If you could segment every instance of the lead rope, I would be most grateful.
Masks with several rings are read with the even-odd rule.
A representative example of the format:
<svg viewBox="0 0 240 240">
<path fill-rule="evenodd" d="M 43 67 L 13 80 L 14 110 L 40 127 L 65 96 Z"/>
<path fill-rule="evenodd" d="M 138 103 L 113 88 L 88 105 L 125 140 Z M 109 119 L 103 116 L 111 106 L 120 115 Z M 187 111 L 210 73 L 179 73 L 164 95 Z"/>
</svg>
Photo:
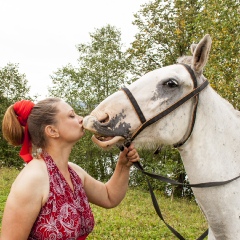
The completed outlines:
<svg viewBox="0 0 240 240">
<path fill-rule="evenodd" d="M 181 240 L 185 240 L 185 238 L 178 232 L 165 221 L 163 217 L 158 203 L 156 197 L 154 193 L 151 185 L 148 179 L 147 180 L 148 186 L 154 208 L 156 212 L 159 217 L 164 223 L 168 228 L 177 238 Z M 144 173 L 144 170 L 142 166 L 139 162 L 133 162 L 134 166 L 138 169 L 143 173 Z"/>
<path fill-rule="evenodd" d="M 162 213 L 161 212 L 160 208 L 153 190 L 151 185 L 148 179 L 147 180 L 146 178 L 149 189 L 149 190 L 151 197 L 151 198 L 155 211 L 159 217 L 173 234 L 179 239 L 182 240 L 186 240 L 181 234 L 167 223 L 163 217 Z M 150 174 L 145 174 L 148 172 L 145 172 L 140 162 L 133 162 L 134 166 L 142 172 L 140 173 L 147 175 L 152 175 Z M 208 229 L 197 239 L 198 240 L 203 240 L 208 234 Z"/>
<path fill-rule="evenodd" d="M 239 178 L 240 178 L 240 175 L 236 177 L 226 181 L 212 182 L 208 182 L 196 184 L 184 184 L 168 178 L 163 176 L 152 173 L 146 172 L 140 162 L 134 162 L 133 164 L 137 169 L 141 171 L 141 173 L 148 176 L 161 181 L 172 184 L 173 185 L 179 185 L 187 187 L 203 188 L 220 186 L 223 185 L 227 184 Z M 182 235 L 167 223 L 163 217 L 158 203 L 152 187 L 148 179 L 146 179 L 148 185 L 151 198 L 154 208 L 156 212 L 159 217 L 173 234 L 179 239 L 182 240 L 186 240 Z M 208 228 L 200 237 L 195 240 L 202 240 L 207 237 L 208 233 Z M 127 147 L 129 147 L 131 143 L 131 141 L 127 141 L 124 145 Z M 123 150 L 123 146 L 119 146 L 120 150 Z"/>
<path fill-rule="evenodd" d="M 186 240 L 182 235 L 167 223 L 163 217 L 162 213 L 161 212 L 160 208 L 155 195 L 153 191 L 152 187 L 148 179 L 147 180 L 147 181 L 151 198 L 154 208 L 156 212 L 159 217 L 173 234 L 179 239 L 182 240 Z M 142 174 L 146 174 L 146 173 L 143 168 L 140 162 L 133 162 L 134 166 L 142 172 Z M 208 229 L 197 239 L 198 240 L 203 240 L 208 234 Z M 147 175 L 149 175 L 148 173 Z"/>
<path fill-rule="evenodd" d="M 160 175 L 155 174 L 146 172 L 140 162 L 133 162 L 134 166 L 139 170 L 140 170 L 142 174 L 146 175 L 158 180 L 175 185 L 179 185 L 187 187 L 203 188 L 220 186 L 226 184 L 227 184 L 239 178 L 240 178 L 240 175 L 236 177 L 226 181 L 214 182 L 208 182 L 196 184 L 184 184 Z M 148 179 L 147 178 L 148 187 L 149 185 L 149 190 L 154 208 L 156 212 L 159 217 L 165 224 L 176 237 L 181 240 L 185 240 L 185 238 L 165 221 L 163 217 L 158 203 L 156 197 L 154 193 L 151 185 Z M 197 239 L 198 240 L 203 240 L 208 234 L 208 229 Z M 131 144 L 127 143 L 126 147 L 130 145 Z"/>
</svg>

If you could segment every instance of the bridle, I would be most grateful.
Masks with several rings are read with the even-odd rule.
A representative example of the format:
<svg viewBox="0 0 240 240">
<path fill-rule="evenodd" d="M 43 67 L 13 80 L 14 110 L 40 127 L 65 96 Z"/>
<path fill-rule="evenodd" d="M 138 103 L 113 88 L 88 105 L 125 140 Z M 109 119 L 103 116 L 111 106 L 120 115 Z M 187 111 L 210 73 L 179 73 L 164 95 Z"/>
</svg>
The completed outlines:
<svg viewBox="0 0 240 240">
<path fill-rule="evenodd" d="M 193 82 L 193 90 L 187 94 L 178 101 L 173 104 L 169 107 L 155 116 L 147 120 L 146 119 L 141 109 L 136 100 L 128 88 L 123 87 L 122 89 L 127 96 L 133 107 L 141 123 L 141 124 L 137 129 L 132 135 L 126 137 L 124 145 L 128 147 L 130 144 L 136 137 L 141 132 L 147 127 L 161 119 L 176 109 L 190 99 L 194 97 L 194 104 L 191 117 L 190 126 L 181 141 L 173 145 L 176 148 L 182 146 L 190 137 L 194 127 L 199 97 L 199 93 L 210 83 L 206 80 L 198 87 L 196 75 L 190 66 L 181 63 L 186 69 L 189 73 Z M 134 165 L 137 168 L 144 174 L 158 180 L 169 183 L 173 185 L 178 185 L 191 187 L 198 188 L 203 188 L 214 187 L 224 185 L 229 183 L 239 178 L 240 178 L 240 175 L 236 177 L 226 181 L 213 182 L 209 182 L 194 184 L 184 184 L 157 174 L 146 172 L 140 162 L 135 162 Z M 163 217 L 159 206 L 151 185 L 147 178 L 147 181 L 153 204 L 155 210 L 159 217 L 176 237 L 181 240 L 185 240 L 185 238 L 165 221 Z M 196 240 L 203 240 L 208 234 L 208 230 L 207 230 Z"/>
<path fill-rule="evenodd" d="M 185 64 L 180 64 L 182 65 L 186 68 L 190 75 L 193 82 L 193 90 L 189 93 L 176 102 L 166 109 L 155 116 L 147 120 L 146 119 L 141 109 L 136 100 L 128 88 L 123 87 L 121 90 L 126 94 L 134 109 L 138 117 L 141 122 L 141 124 L 138 128 L 132 135 L 127 138 L 127 142 L 128 141 L 132 142 L 140 132 L 142 132 L 145 128 L 158 121 L 176 109 L 191 98 L 194 98 L 194 103 L 192 115 L 190 125 L 187 132 L 181 141 L 175 144 L 174 143 L 174 147 L 179 147 L 185 143 L 190 136 L 194 127 L 195 122 L 198 103 L 199 97 L 199 93 L 210 83 L 206 80 L 199 86 L 197 86 L 197 79 L 195 74 L 191 67 Z"/>
</svg>

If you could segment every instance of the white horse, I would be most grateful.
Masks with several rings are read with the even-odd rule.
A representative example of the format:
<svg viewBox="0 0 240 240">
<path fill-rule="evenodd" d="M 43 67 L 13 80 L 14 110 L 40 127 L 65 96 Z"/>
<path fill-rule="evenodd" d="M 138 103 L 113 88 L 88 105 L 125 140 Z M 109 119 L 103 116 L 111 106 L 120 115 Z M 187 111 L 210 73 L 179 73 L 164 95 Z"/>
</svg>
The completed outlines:
<svg viewBox="0 0 240 240">
<path fill-rule="evenodd" d="M 240 112 L 234 109 L 232 105 L 220 96 L 208 84 L 199 94 L 196 118 L 194 119 L 194 110 L 198 100 L 194 97 L 187 101 L 170 113 L 156 122 L 145 128 L 135 137 L 136 132 L 143 124 L 129 99 L 123 91 L 119 91 L 113 94 L 100 103 L 92 113 L 84 118 L 84 127 L 94 133 L 92 140 L 102 148 L 108 148 L 125 142 L 126 138 L 134 136 L 134 143 L 137 148 L 141 143 L 145 146 L 168 145 L 174 145 L 182 142 L 178 148 L 190 183 L 225 181 L 239 176 L 240 172 Z M 150 72 L 131 84 L 128 88 L 138 103 L 144 116 L 148 120 L 166 109 L 192 91 L 194 87 L 192 77 L 186 67 L 181 64 L 174 64 Z M 208 239 L 235 240 L 240 239 L 240 178 L 225 185 L 207 188 L 193 188 L 195 197 L 205 215 L 209 225 Z M 191 46 L 193 56 L 184 58 L 193 71 L 199 86 L 207 81 L 202 73 L 208 57 L 211 46 L 211 37 L 207 34 L 199 43 Z"/>
</svg>

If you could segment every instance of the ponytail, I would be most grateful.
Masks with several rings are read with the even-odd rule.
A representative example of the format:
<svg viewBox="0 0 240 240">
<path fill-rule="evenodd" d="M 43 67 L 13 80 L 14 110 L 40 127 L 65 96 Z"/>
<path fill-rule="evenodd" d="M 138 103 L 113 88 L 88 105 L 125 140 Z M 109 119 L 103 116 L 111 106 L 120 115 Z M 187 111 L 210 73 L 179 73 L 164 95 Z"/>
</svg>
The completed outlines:
<svg viewBox="0 0 240 240">
<path fill-rule="evenodd" d="M 13 105 L 8 108 L 4 116 L 2 125 L 3 133 L 4 138 L 11 144 L 15 146 L 21 145 L 22 143 L 22 147 L 20 151 L 20 155 L 24 161 L 28 163 L 28 162 L 32 160 L 31 150 L 32 146 L 29 134 L 27 122 L 29 116 L 33 107 L 34 107 L 34 103 L 30 101 L 26 100 L 22 100 L 17 102 Z"/>
</svg>

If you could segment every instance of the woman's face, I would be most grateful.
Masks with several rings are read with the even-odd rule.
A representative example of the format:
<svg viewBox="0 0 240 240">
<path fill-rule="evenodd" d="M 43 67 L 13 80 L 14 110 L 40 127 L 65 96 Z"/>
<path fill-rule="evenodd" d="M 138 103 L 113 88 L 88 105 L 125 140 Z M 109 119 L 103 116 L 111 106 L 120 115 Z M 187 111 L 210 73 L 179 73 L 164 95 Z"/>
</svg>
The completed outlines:
<svg viewBox="0 0 240 240">
<path fill-rule="evenodd" d="M 70 105 L 63 101 L 60 101 L 56 106 L 59 112 L 57 113 L 56 117 L 57 123 L 55 126 L 57 127 L 59 135 L 60 138 L 70 143 L 72 143 L 78 141 L 84 134 L 84 129 L 82 123 L 84 118 L 78 115 L 77 115 L 73 109 Z"/>
</svg>

